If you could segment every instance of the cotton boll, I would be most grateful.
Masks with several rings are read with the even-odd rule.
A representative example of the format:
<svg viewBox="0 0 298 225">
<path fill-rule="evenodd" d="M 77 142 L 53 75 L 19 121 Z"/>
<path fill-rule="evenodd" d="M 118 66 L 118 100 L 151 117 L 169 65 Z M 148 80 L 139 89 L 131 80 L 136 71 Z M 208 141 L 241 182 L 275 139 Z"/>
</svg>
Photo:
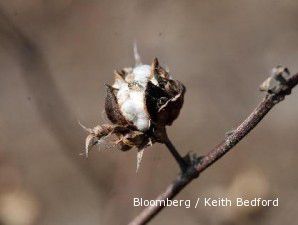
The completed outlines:
<svg viewBox="0 0 298 225">
<path fill-rule="evenodd" d="M 85 151 L 86 157 L 89 150 L 94 146 L 109 136 L 113 136 L 114 141 L 121 151 L 127 151 L 133 148 L 138 148 L 138 161 L 137 165 L 139 166 L 142 155 L 144 149 L 156 142 L 161 142 L 165 134 L 165 126 L 170 126 L 178 116 L 183 104 L 185 89 L 184 85 L 178 81 L 169 79 L 169 74 L 159 63 L 156 57 L 150 66 L 142 64 L 135 45 L 134 52 L 136 63 L 134 67 L 124 68 L 120 70 L 116 70 L 114 73 L 115 80 L 112 86 L 107 84 L 107 91 L 105 101 L 105 112 L 111 124 L 107 124 L 99 125 L 92 129 L 83 127 L 89 134 L 86 139 L 85 144 Z"/>
<path fill-rule="evenodd" d="M 139 130 L 144 131 L 148 130 L 150 126 L 150 119 L 146 109 L 145 102 L 145 90 L 149 81 L 150 80 L 154 85 L 158 86 L 158 83 L 154 75 L 150 79 L 151 71 L 151 67 L 152 66 L 148 65 L 139 64 L 133 68 L 126 69 L 126 75 L 124 79 L 121 77 L 116 77 L 115 83 L 114 83 L 113 87 L 118 89 L 117 95 L 116 95 L 119 106 L 122 113 L 124 117 L 135 125 Z"/>
</svg>

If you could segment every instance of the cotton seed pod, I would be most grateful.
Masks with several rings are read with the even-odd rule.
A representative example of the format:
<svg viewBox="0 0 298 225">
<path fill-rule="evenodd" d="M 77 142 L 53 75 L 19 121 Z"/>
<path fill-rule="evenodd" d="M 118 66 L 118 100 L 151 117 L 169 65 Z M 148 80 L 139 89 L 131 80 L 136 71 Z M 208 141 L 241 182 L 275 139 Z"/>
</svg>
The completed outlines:
<svg viewBox="0 0 298 225">
<path fill-rule="evenodd" d="M 107 93 L 105 101 L 105 111 L 108 118 L 112 124 L 104 124 L 91 129 L 82 127 L 90 133 L 86 139 L 85 149 L 86 155 L 93 146 L 99 143 L 108 136 L 113 136 L 117 139 L 113 142 L 123 151 L 127 151 L 134 147 L 138 149 L 138 161 L 137 166 L 139 166 L 143 154 L 143 150 L 155 142 L 161 142 L 160 138 L 157 138 L 158 134 L 163 131 L 165 126 L 171 125 L 178 116 L 182 107 L 184 99 L 184 95 L 186 90 L 183 84 L 176 80 L 172 79 L 168 71 L 161 67 L 156 57 L 151 65 L 142 64 L 135 47 L 135 57 L 136 63 L 135 67 L 127 68 L 114 72 L 115 79 L 112 85 L 106 84 L 107 89 Z"/>
<path fill-rule="evenodd" d="M 155 58 L 151 66 L 147 65 L 139 65 L 133 68 L 115 72 L 115 83 L 111 86 L 107 85 L 107 94 L 105 106 L 106 113 L 110 121 L 115 124 L 122 125 L 132 125 L 136 127 L 136 129 L 144 132 L 155 126 L 162 126 L 171 125 L 174 120 L 178 117 L 183 104 L 185 89 L 184 85 L 180 82 L 172 79 L 167 71 L 160 66 L 158 60 Z"/>
</svg>

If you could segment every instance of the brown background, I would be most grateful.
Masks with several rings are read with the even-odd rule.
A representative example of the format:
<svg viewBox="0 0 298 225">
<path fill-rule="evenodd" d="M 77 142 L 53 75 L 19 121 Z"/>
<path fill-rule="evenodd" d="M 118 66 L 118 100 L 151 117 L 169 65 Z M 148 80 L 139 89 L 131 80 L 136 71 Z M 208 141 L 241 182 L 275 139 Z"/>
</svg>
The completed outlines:
<svg viewBox="0 0 298 225">
<path fill-rule="evenodd" d="M 105 92 L 104 83 L 112 83 L 113 70 L 133 65 L 132 44 L 136 39 L 144 62 L 149 63 L 156 55 L 164 65 L 168 65 L 174 77 L 184 83 L 187 88 L 184 107 L 179 118 L 169 130 L 173 141 L 183 154 L 192 151 L 204 154 L 224 137 L 225 133 L 241 122 L 262 98 L 263 94 L 258 91 L 258 87 L 275 65 L 282 64 L 288 66 L 291 72 L 297 72 L 298 41 L 298 2 L 293 0 L 273 1 L 240 0 L 236 1 L 157 1 L 35 0 L 17 1 L 1 0 L 0 7 L 0 225 L 66 225 L 125 224 L 142 209 L 132 207 L 132 199 L 137 196 L 152 200 L 178 173 L 177 166 L 164 147 L 156 144 L 145 152 L 140 171 L 136 173 L 136 151 L 122 152 L 113 150 L 93 151 L 87 160 L 79 155 L 83 148 L 86 134 L 79 126 L 77 120 L 90 127 L 106 122 L 102 115 Z M 197 197 L 251 197 L 280 198 L 280 207 L 263 209 L 209 208 L 201 207 L 197 209 L 167 208 L 151 224 L 182 224 L 186 225 L 201 224 L 296 224 L 298 211 L 297 152 L 298 114 L 297 93 L 296 89 L 293 94 L 271 111 L 262 123 L 226 156 L 183 191 L 177 198 L 195 201 Z"/>
</svg>

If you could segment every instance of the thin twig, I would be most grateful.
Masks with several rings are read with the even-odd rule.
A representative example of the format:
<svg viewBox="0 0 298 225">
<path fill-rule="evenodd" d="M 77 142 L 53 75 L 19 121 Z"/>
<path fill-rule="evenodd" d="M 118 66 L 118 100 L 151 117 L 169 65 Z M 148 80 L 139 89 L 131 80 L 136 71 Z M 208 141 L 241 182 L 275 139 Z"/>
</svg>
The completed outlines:
<svg viewBox="0 0 298 225">
<path fill-rule="evenodd" d="M 186 171 L 188 166 L 186 161 L 185 160 L 179 153 L 176 149 L 174 145 L 172 143 L 168 137 L 164 143 L 177 162 L 179 166 L 181 171 L 184 172 Z"/>
<path fill-rule="evenodd" d="M 214 148 L 206 155 L 202 158 L 198 164 L 189 167 L 185 173 L 181 175 L 174 181 L 169 185 L 165 191 L 156 198 L 156 200 L 161 200 L 172 199 L 186 186 L 202 172 L 228 152 L 252 130 L 276 104 L 283 100 L 285 96 L 290 94 L 292 89 L 298 84 L 298 73 L 294 75 L 287 81 L 286 88 L 282 90 L 275 94 L 271 94 L 266 96 L 262 101 L 244 121 L 229 135 L 219 144 Z M 150 206 L 146 208 L 134 219 L 128 225 L 140 225 L 145 224 L 157 215 L 165 206 L 161 204 L 160 205 Z"/>
</svg>

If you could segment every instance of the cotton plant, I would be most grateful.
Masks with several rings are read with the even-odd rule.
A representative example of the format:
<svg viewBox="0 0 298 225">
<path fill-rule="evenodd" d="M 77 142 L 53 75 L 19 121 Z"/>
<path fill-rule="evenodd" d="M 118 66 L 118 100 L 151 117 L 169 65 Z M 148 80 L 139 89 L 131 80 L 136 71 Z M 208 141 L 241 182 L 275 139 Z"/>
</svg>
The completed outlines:
<svg viewBox="0 0 298 225">
<path fill-rule="evenodd" d="M 107 89 L 107 93 L 105 101 L 105 112 L 108 118 L 111 123 L 99 125 L 91 129 L 83 127 L 90 133 L 86 138 L 85 149 L 86 157 L 91 148 L 100 143 L 109 136 L 113 136 L 113 143 L 118 146 L 120 150 L 127 151 L 134 148 L 137 149 L 137 171 L 138 169 L 145 149 L 156 142 L 162 143 L 166 144 L 175 158 L 178 162 L 182 170 L 186 167 L 185 161 L 174 148 L 167 136 L 166 131 L 166 126 L 170 126 L 178 116 L 183 105 L 185 90 L 185 86 L 179 81 L 173 79 L 168 70 L 164 69 L 159 63 L 157 58 L 154 59 L 151 65 L 143 64 L 138 53 L 136 45 L 135 44 L 134 49 L 135 66 L 127 68 L 114 72 L 114 82 L 112 85 L 106 84 Z"/>
</svg>

